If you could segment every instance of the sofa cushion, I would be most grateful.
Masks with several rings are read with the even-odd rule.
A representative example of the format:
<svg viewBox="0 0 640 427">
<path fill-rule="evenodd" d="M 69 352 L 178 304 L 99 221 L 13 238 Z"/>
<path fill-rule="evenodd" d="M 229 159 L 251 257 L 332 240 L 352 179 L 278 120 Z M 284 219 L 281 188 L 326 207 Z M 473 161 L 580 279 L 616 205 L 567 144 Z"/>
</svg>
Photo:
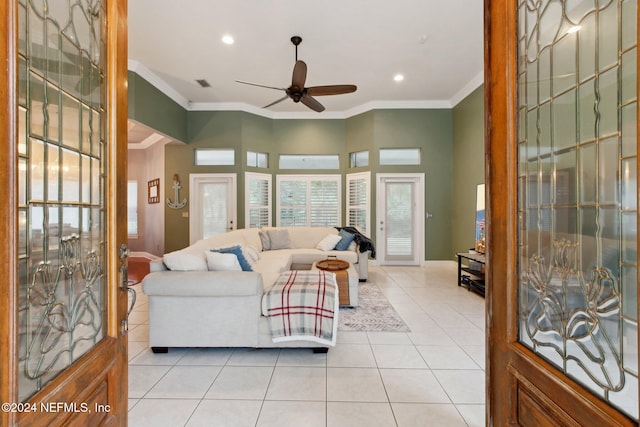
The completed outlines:
<svg viewBox="0 0 640 427">
<path fill-rule="evenodd" d="M 236 256 L 239 263 L 241 267 L 242 271 L 254 271 L 251 265 L 244 255 L 242 249 L 240 245 L 234 245 L 234 246 L 223 248 L 213 249 L 212 251 L 218 252 L 226 254 L 233 254 Z"/>
<path fill-rule="evenodd" d="M 341 235 L 330 234 L 324 237 L 316 246 L 316 248 L 325 251 L 333 250 L 337 243 L 339 243 L 342 239 Z"/>
<path fill-rule="evenodd" d="M 260 259 L 260 251 L 254 246 L 250 244 L 246 244 L 241 246 L 243 253 L 247 259 L 252 265 Z"/>
<path fill-rule="evenodd" d="M 306 264 L 310 265 L 314 262 L 326 259 L 330 256 L 337 256 L 335 257 L 352 263 L 357 263 L 358 259 L 358 253 L 351 251 L 338 251 L 334 250 L 326 251 L 322 251 L 318 249 L 294 249 L 290 250 L 277 251 L 280 252 L 285 252 L 291 255 L 292 263 L 297 264 Z"/>
<path fill-rule="evenodd" d="M 230 296 L 234 297 L 251 296 L 260 297 L 263 293 L 262 279 L 261 274 L 252 272 L 224 271 L 187 271 L 183 272 L 173 271 L 149 273 L 142 281 L 142 289 L 145 294 L 151 296 L 174 296 L 181 297 Z"/>
<path fill-rule="evenodd" d="M 339 235 L 341 239 L 339 241 L 335 246 L 336 251 L 337 250 L 342 251 L 348 250 L 350 244 L 353 242 L 355 235 L 344 230 L 340 230 Z"/>
<path fill-rule="evenodd" d="M 204 255 L 200 252 L 196 253 L 187 249 L 183 249 L 165 254 L 163 260 L 168 269 L 174 271 L 207 271 L 208 269 Z"/>
<path fill-rule="evenodd" d="M 242 271 L 240 264 L 236 255 L 232 253 L 223 253 L 211 251 L 206 251 L 205 254 L 206 259 L 208 268 L 211 271 Z"/>
<path fill-rule="evenodd" d="M 315 227 L 305 226 L 303 227 L 289 227 L 289 232 L 292 243 L 292 248 L 315 248 L 320 241 L 329 234 L 333 234 L 337 235 L 338 231 L 332 227 Z"/>
<path fill-rule="evenodd" d="M 255 271 L 261 273 L 279 273 L 290 269 L 291 265 L 291 257 L 290 250 L 281 250 L 277 251 L 271 251 L 263 252 L 259 261 L 253 265 Z"/>
</svg>

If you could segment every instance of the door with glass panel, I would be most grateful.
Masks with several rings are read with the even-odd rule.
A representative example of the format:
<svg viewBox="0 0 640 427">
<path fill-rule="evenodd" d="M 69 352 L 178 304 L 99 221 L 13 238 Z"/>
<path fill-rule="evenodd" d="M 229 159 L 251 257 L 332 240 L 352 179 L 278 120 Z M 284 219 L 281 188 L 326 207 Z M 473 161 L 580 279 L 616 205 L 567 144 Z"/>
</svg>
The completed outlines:
<svg viewBox="0 0 640 427">
<path fill-rule="evenodd" d="M 420 265 L 423 259 L 424 233 L 424 199 L 424 174 L 377 174 L 377 213 L 376 248 L 379 262 L 384 265 Z"/>
<path fill-rule="evenodd" d="M 0 5 L 4 34 L 0 57 L 4 65 L 0 70 L 4 107 L 0 109 L 0 128 L 3 134 L 0 180 L 1 215 L 6 221 L 0 248 L 2 284 L 0 303 L 0 359 L 2 363 L 0 381 L 0 425 L 126 425 L 127 406 L 127 346 L 126 229 L 126 174 L 115 173 L 126 169 L 127 113 L 127 66 L 126 1 L 109 0 L 81 1 L 59 1 L 7 0 Z"/>
<path fill-rule="evenodd" d="M 190 174 L 190 206 L 189 210 L 190 222 L 190 242 L 194 243 L 199 240 L 230 231 L 237 228 L 236 189 L 236 174 Z"/>
<path fill-rule="evenodd" d="M 574 1 L 486 0 L 486 89 L 487 229 L 488 375 L 488 420 L 490 425 L 576 425 L 587 426 L 638 425 L 638 373 L 637 184 L 638 168 L 637 27 L 637 0 Z"/>
</svg>

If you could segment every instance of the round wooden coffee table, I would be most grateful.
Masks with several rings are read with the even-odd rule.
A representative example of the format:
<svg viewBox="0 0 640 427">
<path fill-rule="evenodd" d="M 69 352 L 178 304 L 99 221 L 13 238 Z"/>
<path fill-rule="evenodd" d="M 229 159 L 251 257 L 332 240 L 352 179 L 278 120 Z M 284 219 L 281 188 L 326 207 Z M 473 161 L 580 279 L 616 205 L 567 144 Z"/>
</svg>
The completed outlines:
<svg viewBox="0 0 640 427">
<path fill-rule="evenodd" d="M 349 268 L 349 262 L 343 260 L 335 259 L 328 259 L 316 262 L 317 268 L 328 271 L 336 271 L 345 270 Z"/>
<path fill-rule="evenodd" d="M 347 270 L 350 266 L 349 262 L 337 259 L 326 259 L 321 261 L 317 261 L 315 264 L 318 269 L 333 272 L 336 277 L 336 282 L 338 286 L 339 304 L 342 305 L 350 305 L 349 284 L 349 276 Z"/>
</svg>

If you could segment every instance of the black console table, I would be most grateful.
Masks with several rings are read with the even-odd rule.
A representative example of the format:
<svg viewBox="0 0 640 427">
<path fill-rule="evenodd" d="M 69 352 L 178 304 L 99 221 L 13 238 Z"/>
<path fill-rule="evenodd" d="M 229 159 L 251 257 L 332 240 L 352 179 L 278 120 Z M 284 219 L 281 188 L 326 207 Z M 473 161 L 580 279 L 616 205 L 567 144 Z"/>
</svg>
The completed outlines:
<svg viewBox="0 0 640 427">
<path fill-rule="evenodd" d="M 458 253 L 456 254 L 458 261 L 458 286 L 466 285 L 468 290 L 472 290 L 477 292 L 484 296 L 485 292 L 485 269 L 486 259 L 484 254 L 476 253 Z M 463 260 L 465 261 L 463 265 Z"/>
</svg>

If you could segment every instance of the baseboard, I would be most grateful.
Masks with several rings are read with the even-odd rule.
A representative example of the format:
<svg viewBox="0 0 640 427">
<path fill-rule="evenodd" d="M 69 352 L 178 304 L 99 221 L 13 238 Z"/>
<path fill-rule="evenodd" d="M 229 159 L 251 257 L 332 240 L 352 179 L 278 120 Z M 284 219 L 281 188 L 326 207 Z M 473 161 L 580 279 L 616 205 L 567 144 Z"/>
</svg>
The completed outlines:
<svg viewBox="0 0 640 427">
<path fill-rule="evenodd" d="M 137 257 L 138 258 L 146 258 L 150 260 L 155 260 L 161 258 L 161 257 L 152 254 L 144 251 L 133 251 L 129 253 L 129 258 Z"/>
</svg>

